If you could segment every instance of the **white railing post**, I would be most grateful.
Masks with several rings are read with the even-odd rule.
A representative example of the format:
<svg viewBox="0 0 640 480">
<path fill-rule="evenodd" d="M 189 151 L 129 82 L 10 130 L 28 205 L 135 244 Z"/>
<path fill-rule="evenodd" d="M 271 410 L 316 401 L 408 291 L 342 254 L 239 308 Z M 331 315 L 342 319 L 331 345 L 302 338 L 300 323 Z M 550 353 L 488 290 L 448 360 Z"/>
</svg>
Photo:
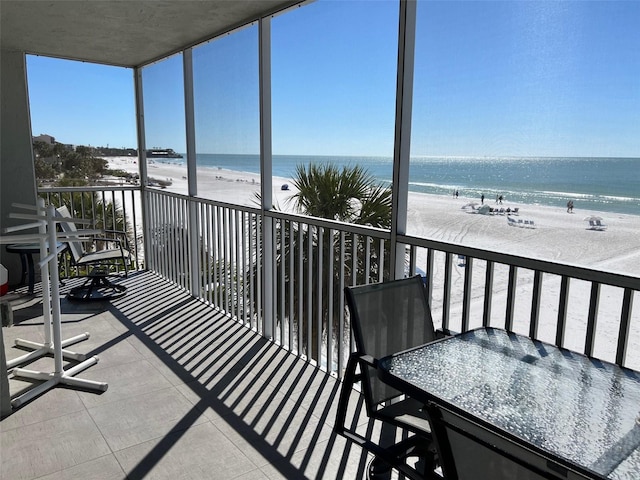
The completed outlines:
<svg viewBox="0 0 640 480">
<path fill-rule="evenodd" d="M 276 259 L 274 241 L 273 218 L 264 214 L 273 207 L 272 194 L 272 165 L 271 90 L 271 58 L 270 54 L 271 46 L 271 17 L 260 18 L 259 25 L 259 68 L 260 102 L 260 158 L 261 162 L 262 234 L 262 259 L 263 263 L 262 276 L 262 295 L 263 335 L 268 338 L 273 338 L 274 332 L 274 263 Z"/>
<path fill-rule="evenodd" d="M 404 277 L 405 245 L 397 243 L 397 236 L 406 234 L 411 132 L 415 38 L 416 16 L 416 0 L 400 0 L 400 7 L 398 41 L 398 56 L 395 121 L 394 152 L 392 214 L 390 257 L 390 268 L 392 279 Z"/>
<path fill-rule="evenodd" d="M 185 117 L 187 160 L 187 176 L 189 200 L 188 205 L 188 229 L 190 280 L 190 291 L 193 296 L 199 296 L 201 290 L 200 279 L 200 260 L 199 256 L 200 244 L 200 226 L 198 222 L 197 207 L 197 202 L 191 200 L 197 196 L 197 176 L 195 130 L 193 72 L 192 49 L 188 48 L 183 53 L 183 64 L 185 107 Z"/>
<path fill-rule="evenodd" d="M 144 116 L 143 85 L 142 70 L 140 67 L 134 69 L 134 80 L 136 103 L 136 117 L 138 150 L 138 168 L 140 184 L 140 191 L 143 243 L 145 246 L 151 237 L 149 228 L 148 213 L 149 209 L 147 203 L 148 199 L 146 194 L 147 186 L 146 140 Z M 144 264 L 146 268 L 149 264 L 150 254 L 148 248 L 144 248 Z"/>
</svg>

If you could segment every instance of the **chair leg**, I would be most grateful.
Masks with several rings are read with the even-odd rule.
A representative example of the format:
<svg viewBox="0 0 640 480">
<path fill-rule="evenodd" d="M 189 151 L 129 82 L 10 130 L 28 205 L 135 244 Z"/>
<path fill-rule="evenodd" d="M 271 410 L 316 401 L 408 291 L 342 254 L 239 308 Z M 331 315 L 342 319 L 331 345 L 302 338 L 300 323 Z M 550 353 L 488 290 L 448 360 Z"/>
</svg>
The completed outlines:
<svg viewBox="0 0 640 480">
<path fill-rule="evenodd" d="M 350 395 L 356 380 L 357 356 L 353 354 L 349 356 L 346 368 L 338 404 L 336 419 L 334 426 L 334 431 L 339 434 L 343 434 L 346 430 L 345 426 L 346 416 Z"/>
<path fill-rule="evenodd" d="M 367 471 L 367 476 L 368 480 L 389 480 L 391 477 L 392 465 L 387 462 L 383 459 L 377 456 L 371 460 L 368 466 Z"/>
</svg>

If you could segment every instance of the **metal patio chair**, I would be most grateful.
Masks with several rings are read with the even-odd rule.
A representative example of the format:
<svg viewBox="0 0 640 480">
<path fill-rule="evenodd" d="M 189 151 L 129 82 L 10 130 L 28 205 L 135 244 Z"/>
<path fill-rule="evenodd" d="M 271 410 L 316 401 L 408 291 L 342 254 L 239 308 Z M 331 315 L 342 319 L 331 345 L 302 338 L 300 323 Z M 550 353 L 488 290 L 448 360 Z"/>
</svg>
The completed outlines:
<svg viewBox="0 0 640 480">
<path fill-rule="evenodd" d="M 377 373 L 377 361 L 385 356 L 433 341 L 436 337 L 432 319 L 422 278 L 418 275 L 410 278 L 380 283 L 344 288 L 350 314 L 350 320 L 357 350 L 349 357 L 341 391 L 334 430 L 376 456 L 367 469 L 369 478 L 387 478 L 392 467 L 412 479 L 439 478 L 433 471 L 437 466 L 436 451 L 432 441 L 428 417 L 421 403 L 402 394 L 379 379 Z M 392 430 L 402 429 L 404 435 L 401 441 L 387 445 L 372 440 L 345 426 L 348 404 L 354 385 L 361 381 L 361 389 L 369 419 L 382 421 L 383 429 L 392 426 Z M 419 461 L 413 465 L 407 462 L 413 457 Z"/>
<path fill-rule="evenodd" d="M 68 245 L 73 265 L 91 267 L 87 280 L 83 285 L 71 289 L 67 297 L 72 300 L 104 300 L 117 298 L 123 296 L 126 292 L 126 287 L 111 282 L 108 277 L 112 275 L 113 266 L 121 262 L 126 278 L 131 257 L 125 232 L 109 230 L 103 230 L 104 236 L 93 236 L 88 242 L 84 240 L 67 240 Z M 68 233 L 78 231 L 74 222 L 71 220 L 67 222 L 59 222 L 62 230 Z M 64 218 L 73 218 L 66 206 L 57 208 L 58 215 Z M 86 250 L 84 244 L 91 244 L 93 248 Z M 99 243 L 104 248 L 95 247 Z"/>
<path fill-rule="evenodd" d="M 469 480 L 482 479 L 509 480 L 559 480 L 567 478 L 567 470 L 553 461 L 538 456 L 531 451 L 517 445 L 506 438 L 490 431 L 485 427 L 433 402 L 429 402 L 425 407 L 431 420 L 433 436 L 437 449 L 443 475 L 447 480 Z M 576 475 L 569 478 L 584 478 Z"/>
</svg>

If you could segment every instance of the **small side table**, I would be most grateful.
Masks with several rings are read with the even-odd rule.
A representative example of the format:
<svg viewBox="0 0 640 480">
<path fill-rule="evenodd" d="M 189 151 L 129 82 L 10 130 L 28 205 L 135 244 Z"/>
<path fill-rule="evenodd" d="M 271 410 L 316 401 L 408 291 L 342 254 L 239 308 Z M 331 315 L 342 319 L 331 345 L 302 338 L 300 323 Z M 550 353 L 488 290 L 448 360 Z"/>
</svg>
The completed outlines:
<svg viewBox="0 0 640 480">
<path fill-rule="evenodd" d="M 6 246 L 6 251 L 9 253 L 15 253 L 20 255 L 22 269 L 20 285 L 25 285 L 28 276 L 28 293 L 33 295 L 35 280 L 35 272 L 33 258 L 33 254 L 40 254 L 40 249 L 39 244 L 33 243 L 35 244 L 10 244 Z M 58 242 L 58 248 L 62 246 L 63 242 Z"/>
</svg>

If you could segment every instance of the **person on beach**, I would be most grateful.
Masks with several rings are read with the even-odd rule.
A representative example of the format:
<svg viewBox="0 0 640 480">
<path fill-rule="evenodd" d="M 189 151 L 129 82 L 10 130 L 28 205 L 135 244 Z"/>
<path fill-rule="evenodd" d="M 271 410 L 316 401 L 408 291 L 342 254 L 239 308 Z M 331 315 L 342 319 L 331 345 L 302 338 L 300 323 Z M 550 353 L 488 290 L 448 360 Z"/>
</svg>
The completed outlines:
<svg viewBox="0 0 640 480">
<path fill-rule="evenodd" d="M 481 204 L 484 204 L 484 198 L 485 198 L 484 194 L 481 194 Z"/>
<path fill-rule="evenodd" d="M 456 190 L 455 193 L 455 198 L 457 199 L 459 194 L 458 190 Z"/>
<path fill-rule="evenodd" d="M 567 212 L 569 213 L 573 213 L 573 207 L 574 207 L 572 199 L 567 202 Z"/>
<path fill-rule="evenodd" d="M 503 202 L 503 197 L 501 194 L 498 198 L 498 199 L 499 202 L 497 203 L 502 204 Z"/>
</svg>

